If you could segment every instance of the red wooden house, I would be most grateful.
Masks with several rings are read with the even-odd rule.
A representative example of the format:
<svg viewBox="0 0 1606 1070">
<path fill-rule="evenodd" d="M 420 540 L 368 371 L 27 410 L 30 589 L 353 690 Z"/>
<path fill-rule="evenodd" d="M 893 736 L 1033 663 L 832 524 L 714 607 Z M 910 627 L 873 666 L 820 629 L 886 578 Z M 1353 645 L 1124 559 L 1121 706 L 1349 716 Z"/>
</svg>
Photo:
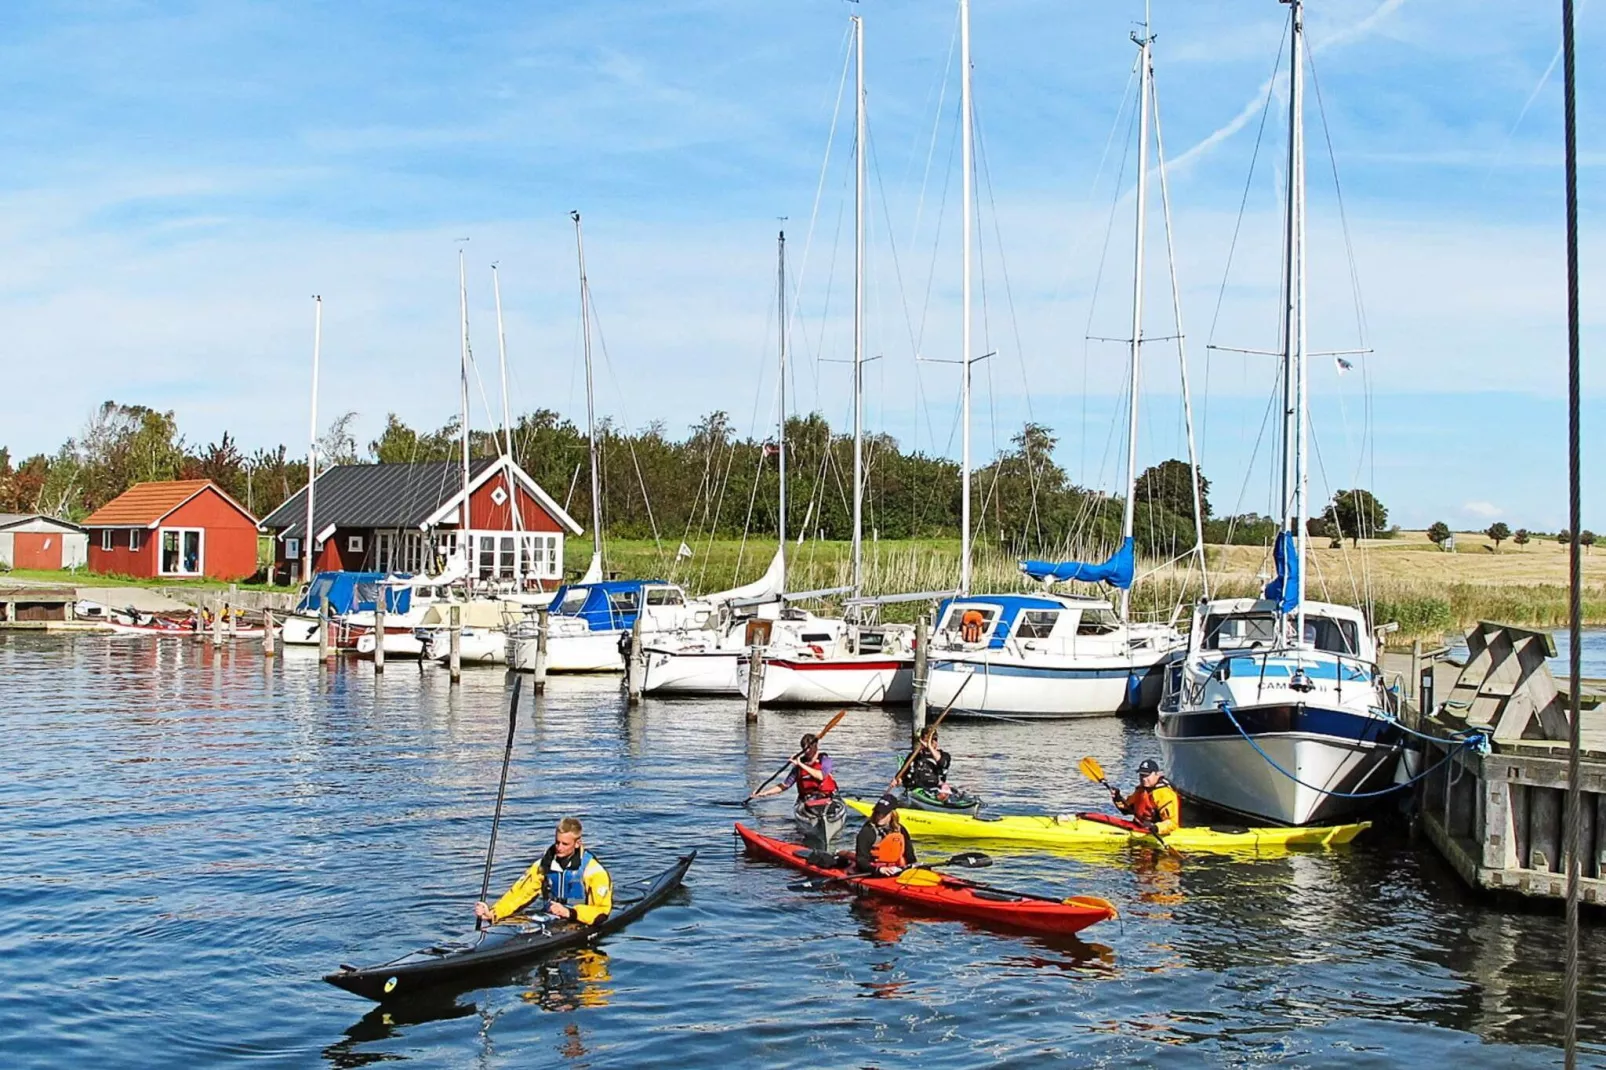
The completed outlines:
<svg viewBox="0 0 1606 1070">
<path fill-rule="evenodd" d="M 246 579 L 257 571 L 257 519 L 208 479 L 179 481 L 138 483 L 100 508 L 82 523 L 89 533 L 88 564 L 90 572 L 148 578 L 209 578 L 227 581 Z"/>
<path fill-rule="evenodd" d="M 584 529 L 514 462 L 501 458 L 474 459 L 469 470 L 467 519 L 463 515 L 463 470 L 458 462 L 340 465 L 319 473 L 313 491 L 313 572 L 338 570 L 421 573 L 438 573 L 448 561 L 466 550 L 471 578 L 524 588 L 553 586 L 562 580 L 564 537 Z M 307 514 L 305 487 L 262 521 L 261 529 L 275 535 L 274 579 L 284 583 L 300 582 Z"/>
</svg>

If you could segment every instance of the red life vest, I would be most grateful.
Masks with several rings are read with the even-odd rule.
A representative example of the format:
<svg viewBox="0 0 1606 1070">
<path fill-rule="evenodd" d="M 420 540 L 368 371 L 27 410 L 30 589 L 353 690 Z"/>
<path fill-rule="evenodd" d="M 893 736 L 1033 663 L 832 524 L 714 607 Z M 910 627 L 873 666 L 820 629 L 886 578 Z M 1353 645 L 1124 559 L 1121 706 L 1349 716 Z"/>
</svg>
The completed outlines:
<svg viewBox="0 0 1606 1070">
<path fill-rule="evenodd" d="M 831 774 L 827 773 L 818 779 L 799 767 L 797 773 L 796 786 L 800 800 L 807 802 L 814 798 L 834 796 L 838 791 L 838 785 Z M 828 756 L 823 753 L 818 753 L 811 764 L 816 768 Z"/>
</svg>

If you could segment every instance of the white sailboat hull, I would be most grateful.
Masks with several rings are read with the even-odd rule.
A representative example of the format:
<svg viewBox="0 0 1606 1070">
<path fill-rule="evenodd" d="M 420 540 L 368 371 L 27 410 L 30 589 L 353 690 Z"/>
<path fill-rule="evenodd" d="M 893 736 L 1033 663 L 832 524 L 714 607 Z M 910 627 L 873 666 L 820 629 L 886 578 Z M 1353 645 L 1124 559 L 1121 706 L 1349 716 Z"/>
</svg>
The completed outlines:
<svg viewBox="0 0 1606 1070">
<path fill-rule="evenodd" d="M 913 689 L 913 656 L 848 655 L 839 657 L 810 659 L 769 656 L 765 657 L 760 704 L 768 706 L 825 705 L 903 705 L 911 702 Z M 737 659 L 737 670 L 740 692 L 745 697 L 748 693 L 749 671 L 746 659 Z"/>
<path fill-rule="evenodd" d="M 546 668 L 549 673 L 623 673 L 624 662 L 619 650 L 621 637 L 630 633 L 622 631 L 597 631 L 579 635 L 549 635 Z M 537 638 L 531 637 L 514 641 L 513 666 L 520 671 L 535 671 Z"/>
<path fill-rule="evenodd" d="M 927 694 L 928 706 L 944 710 L 952 703 L 952 717 L 993 715 L 1045 719 L 1103 716 L 1154 708 L 1159 700 L 1163 673 L 1159 656 L 1145 661 L 1106 659 L 1024 659 L 993 650 L 951 659 L 932 657 Z"/>
<path fill-rule="evenodd" d="M 693 651 L 677 651 L 650 647 L 645 651 L 646 665 L 643 693 L 665 695 L 741 695 L 738 667 L 746 655 L 743 649 L 713 649 Z"/>
</svg>

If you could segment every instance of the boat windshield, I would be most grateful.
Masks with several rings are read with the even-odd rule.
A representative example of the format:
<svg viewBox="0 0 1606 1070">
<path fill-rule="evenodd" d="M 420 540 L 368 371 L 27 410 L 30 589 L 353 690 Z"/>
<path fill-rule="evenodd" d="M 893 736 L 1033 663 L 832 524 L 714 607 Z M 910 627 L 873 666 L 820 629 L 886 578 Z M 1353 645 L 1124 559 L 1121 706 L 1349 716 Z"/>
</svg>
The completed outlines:
<svg viewBox="0 0 1606 1070">
<path fill-rule="evenodd" d="M 1083 609 L 1078 623 L 1077 634 L 1085 635 L 1105 634 L 1119 629 L 1119 619 L 1112 609 L 1100 606 Z"/>
<path fill-rule="evenodd" d="M 1268 612 L 1238 614 L 1213 614 L 1206 617 L 1202 649 L 1219 650 L 1264 649 L 1273 645 L 1277 640 L 1276 615 Z M 1359 656 L 1358 631 L 1355 622 L 1308 615 L 1304 627 L 1304 642 L 1321 651 L 1351 656 Z M 1290 622 L 1289 635 L 1294 630 Z"/>
<path fill-rule="evenodd" d="M 566 591 L 562 600 L 556 609 L 557 613 L 567 615 L 575 615 L 579 613 L 587 598 L 588 589 L 583 587 L 575 587 Z"/>
<path fill-rule="evenodd" d="M 963 617 L 968 613 L 975 612 L 982 616 L 980 633 L 985 635 L 990 633 L 999 616 L 1000 610 L 999 606 L 973 603 L 963 603 L 950 606 L 939 629 L 940 632 L 947 633 L 951 636 L 957 636 L 961 633 Z"/>
</svg>

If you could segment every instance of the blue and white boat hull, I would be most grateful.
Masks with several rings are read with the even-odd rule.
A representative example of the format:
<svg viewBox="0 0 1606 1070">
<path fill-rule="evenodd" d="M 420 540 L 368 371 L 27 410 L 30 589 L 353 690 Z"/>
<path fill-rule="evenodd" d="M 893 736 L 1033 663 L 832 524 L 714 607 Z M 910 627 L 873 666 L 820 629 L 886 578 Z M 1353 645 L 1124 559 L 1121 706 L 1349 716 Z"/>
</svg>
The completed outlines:
<svg viewBox="0 0 1606 1070">
<path fill-rule="evenodd" d="M 1015 718 L 1052 719 L 1104 716 L 1155 707 L 1159 699 L 1163 674 L 1159 662 L 1115 661 L 1091 662 L 1087 659 L 1026 660 L 1009 656 L 1001 651 L 979 651 L 960 658 L 933 657 L 929 668 L 928 707 L 942 710 L 953 704 L 952 717 L 997 715 Z"/>
</svg>

